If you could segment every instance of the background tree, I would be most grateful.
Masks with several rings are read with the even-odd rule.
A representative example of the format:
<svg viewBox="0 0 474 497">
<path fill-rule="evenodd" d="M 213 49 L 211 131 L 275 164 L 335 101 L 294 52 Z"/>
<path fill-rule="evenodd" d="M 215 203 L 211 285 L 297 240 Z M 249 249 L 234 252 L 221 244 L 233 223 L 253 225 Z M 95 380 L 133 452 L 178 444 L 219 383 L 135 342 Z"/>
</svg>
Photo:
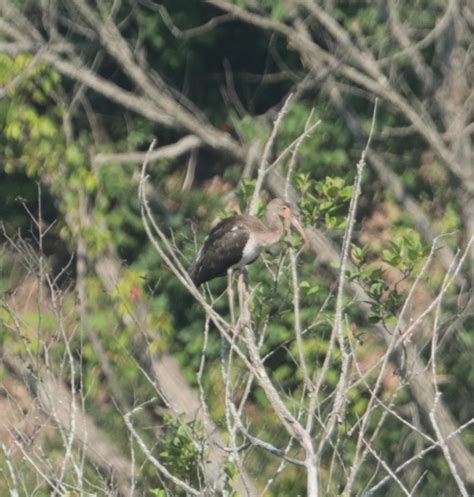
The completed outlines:
<svg viewBox="0 0 474 497">
<path fill-rule="evenodd" d="M 87 2 L 80 0 L 36 2 L 1 0 L 0 33 L 3 231 L 2 268 L 2 342 L 5 406 L 11 411 L 3 446 L 9 488 L 23 487 L 61 494 L 67 489 L 107 492 L 179 492 L 179 483 L 164 479 L 154 459 L 191 488 L 226 491 L 255 494 L 257 488 L 273 495 L 304 494 L 311 467 L 317 468 L 320 495 L 383 493 L 429 495 L 438 492 L 467 494 L 473 483 L 472 437 L 469 432 L 472 408 L 472 296 L 474 215 L 472 153 L 472 8 L 468 2 L 386 2 L 349 5 L 337 2 L 287 1 L 261 2 Z M 192 304 L 194 297 L 205 304 L 192 288 L 186 289 L 164 263 L 145 239 L 138 196 L 139 168 L 154 137 L 158 143 L 148 156 L 150 177 L 141 196 L 155 213 L 158 225 L 183 265 L 194 256 L 194 240 L 225 212 L 253 205 L 260 188 L 298 202 L 316 258 L 292 251 L 297 242 L 289 238 L 282 252 L 251 268 L 249 305 L 244 297 L 240 312 L 251 312 L 253 327 L 234 340 L 244 347 L 240 359 L 224 349 L 210 322 L 226 333 L 227 298 L 217 298 L 224 285 L 212 284 L 206 329 L 201 306 Z M 367 161 L 354 234 L 348 237 L 349 204 L 361 150 L 366 146 L 376 96 L 380 104 Z M 262 366 L 282 404 L 276 409 L 254 368 Z M 304 429 L 296 434 L 285 423 L 285 408 Z M 78 426 L 87 426 L 88 440 L 100 441 L 99 461 Z M 220 439 L 214 423 L 228 431 L 228 438 Z M 243 458 L 237 450 L 240 443 L 250 452 Z M 137 412 L 133 408 L 159 395 Z"/>
</svg>

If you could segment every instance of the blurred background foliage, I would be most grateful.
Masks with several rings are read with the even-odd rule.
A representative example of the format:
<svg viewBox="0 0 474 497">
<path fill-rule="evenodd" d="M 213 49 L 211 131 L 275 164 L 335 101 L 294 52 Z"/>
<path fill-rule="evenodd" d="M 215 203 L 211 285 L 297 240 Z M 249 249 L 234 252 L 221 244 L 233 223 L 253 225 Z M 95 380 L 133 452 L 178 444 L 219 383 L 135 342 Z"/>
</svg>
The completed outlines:
<svg viewBox="0 0 474 497">
<path fill-rule="evenodd" d="M 0 54 L 0 84 L 8 93 L 0 102 L 0 218 L 3 227 L 0 267 L 1 301 L 23 300 L 17 309 L 22 321 L 17 334 L 12 333 L 13 318 L 4 305 L 0 311 L 0 344 L 20 357 L 38 353 L 40 342 L 45 344 L 59 373 L 64 347 L 56 337 L 57 317 L 36 306 L 34 296 L 20 298 L 32 285 L 34 270 L 5 238 L 19 235 L 39 253 L 37 230 L 32 219 L 41 217 L 44 227 L 54 223 L 45 236 L 42 247 L 48 269 L 57 274 L 72 256 L 74 262 L 80 242 L 84 243 L 91 262 L 105 255 L 112 246 L 123 262 L 119 283 L 108 293 L 92 270 L 85 280 L 89 324 L 96 330 L 127 403 L 131 406 L 156 396 L 130 352 L 134 346 L 135 328 L 120 318 L 142 303 L 149 308 L 147 328 L 155 331 L 147 346 L 154 352 L 167 351 L 178 359 L 186 378 L 194 387 L 203 345 L 204 313 L 159 259 L 146 237 L 140 219 L 137 195 L 138 164 L 93 164 L 95 154 L 146 150 L 155 136 L 159 147 L 177 140 L 179 132 L 151 123 L 93 92 L 87 92 L 89 110 L 93 109 L 95 130 L 84 109 L 73 100 L 77 85 L 45 63 L 33 64 L 33 56 Z M 183 94 L 215 126 L 243 142 L 264 142 L 272 129 L 268 115 L 296 85 L 290 77 L 270 78 L 284 67 L 295 76 L 306 70 L 292 48 L 264 31 L 239 22 L 214 27 L 195 36 L 176 36 L 154 2 L 123 2 L 116 17 L 129 44 L 140 47 L 154 71 Z M 347 301 L 346 313 L 359 343 L 357 353 L 362 361 L 370 365 L 381 351 L 364 329 L 372 323 L 395 320 L 411 283 L 429 254 L 430 244 L 420 236 L 411 220 L 371 169 L 366 171 L 352 257 L 356 267 L 349 277 L 362 283 L 368 292 L 372 309 L 368 323 L 354 302 Z M 340 243 L 361 145 L 353 137 L 339 111 L 316 85 L 299 95 L 284 118 L 275 147 L 275 156 L 302 132 L 310 111 L 322 123 L 301 146 L 293 184 L 301 194 L 300 211 L 305 225 L 317 227 L 336 243 Z M 189 263 L 207 231 L 221 217 L 247 205 L 254 183 L 241 178 L 241 165 L 211 149 L 199 150 L 195 181 L 190 191 L 182 191 L 187 159 L 155 161 L 150 166 L 151 202 L 157 221 L 174 240 L 184 264 Z M 377 120 L 373 148 L 393 159 L 390 165 L 408 192 L 417 199 L 439 233 L 451 233 L 442 242 L 456 249 L 465 241 L 458 183 L 414 132 L 401 137 L 386 131 L 407 126 L 406 121 L 382 102 Z M 251 307 L 258 331 L 267 333 L 262 349 L 268 370 L 280 388 L 298 398 L 303 374 L 296 366 L 288 248 L 298 241 L 286 239 L 249 269 L 251 285 L 256 288 Z M 80 361 L 87 410 L 127 453 L 128 436 L 101 369 L 100 358 L 81 330 L 74 288 L 77 270 L 73 261 L 61 276 L 66 324 L 72 331 L 71 350 Z M 313 254 L 302 254 L 299 259 L 302 319 L 310 375 L 323 363 L 332 326 L 335 279 Z M 472 364 L 474 319 L 471 314 L 444 342 L 438 358 L 444 399 L 461 425 L 472 415 L 474 374 Z M 157 453 L 180 475 L 196 482 L 199 477 L 199 459 L 207 456 L 196 452 L 191 433 L 199 433 L 200 427 L 174 420 L 157 407 L 141 413 L 143 426 L 160 424 L 167 434 L 158 442 Z M 379 58 L 388 57 L 396 49 L 388 42 L 387 25 L 373 2 L 340 2 L 336 19 L 353 34 L 362 33 Z M 424 496 L 457 494 L 444 460 L 436 450 L 431 452 L 405 477 L 414 482 L 422 471 L 429 471 L 418 492 Z M 210 329 L 204 385 L 218 426 L 224 420 L 220 366 L 221 343 L 216 330 Z M 199 0 L 163 1 L 171 21 L 183 31 L 207 22 L 217 11 Z M 287 442 L 270 413 L 264 394 L 257 388 L 251 392 L 247 415 L 260 436 L 279 446 Z M 400 422 L 392 418 L 374 447 L 394 462 L 418 442 Z M 445 9 L 445 1 L 399 2 L 400 16 L 417 29 L 432 29 Z M 118 66 L 98 48 L 96 40 L 80 38 L 82 56 L 90 61 L 99 56 L 98 73 L 125 86 L 130 84 Z M 305 484 L 299 469 L 292 466 L 278 478 L 267 496 L 305 495 Z M 278 464 L 269 454 L 255 450 L 250 455 L 249 472 L 258 484 L 267 480 Z M 372 107 L 363 93 L 355 90 L 345 96 L 365 131 L 370 127 Z M 355 386 L 350 393 L 350 426 L 363 412 L 367 404 L 367 390 Z M 435 265 L 424 283 L 420 304 L 436 294 L 443 277 L 443 267 Z M 336 352 L 321 398 L 321 411 L 338 380 L 339 357 Z M 259 2 L 274 19 L 286 20 L 291 14 L 285 1 Z M 396 67 L 415 94 L 420 84 L 407 60 L 400 56 Z M 140 474 L 140 489 L 160 495 L 160 482 L 149 468 Z M 396 395 L 395 407 L 405 413 L 417 410 L 406 390 Z M 345 463 L 350 465 L 354 442 L 341 425 L 337 437 L 345 438 Z M 451 312 L 442 317 L 447 323 L 457 314 L 457 292 L 451 292 Z M 49 458 L 61 457 L 60 442 L 52 437 Z M 225 290 L 225 280 L 209 284 L 215 297 Z M 231 76 L 235 100 L 222 90 Z M 216 300 L 217 311 L 227 314 L 227 299 Z M 465 431 L 465 444 L 474 450 L 474 436 Z M 428 65 L 435 55 L 429 47 L 422 52 Z M 35 9 L 35 2 L 17 1 L 24 10 Z M 323 462 L 322 480 L 328 479 L 329 460 Z M 71 43 L 78 42 L 76 33 L 65 33 Z M 338 495 L 340 488 L 330 487 L 326 495 Z M 385 496 L 401 495 L 395 486 Z M 395 388 L 387 379 L 387 396 Z M 40 488 L 34 495 L 50 495 Z M 98 476 L 90 469 L 90 482 Z"/>
</svg>

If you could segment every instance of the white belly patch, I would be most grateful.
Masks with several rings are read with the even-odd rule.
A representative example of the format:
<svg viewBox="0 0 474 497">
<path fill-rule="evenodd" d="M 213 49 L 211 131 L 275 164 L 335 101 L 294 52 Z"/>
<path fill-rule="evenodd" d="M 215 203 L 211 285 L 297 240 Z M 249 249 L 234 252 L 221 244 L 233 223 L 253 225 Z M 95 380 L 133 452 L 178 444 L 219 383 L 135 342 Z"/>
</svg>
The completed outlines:
<svg viewBox="0 0 474 497">
<path fill-rule="evenodd" d="M 247 264 L 255 260 L 259 256 L 261 251 L 261 247 L 260 247 L 254 243 L 249 239 L 243 250 L 242 259 L 236 264 L 231 267 L 234 269 L 241 269 Z"/>
</svg>

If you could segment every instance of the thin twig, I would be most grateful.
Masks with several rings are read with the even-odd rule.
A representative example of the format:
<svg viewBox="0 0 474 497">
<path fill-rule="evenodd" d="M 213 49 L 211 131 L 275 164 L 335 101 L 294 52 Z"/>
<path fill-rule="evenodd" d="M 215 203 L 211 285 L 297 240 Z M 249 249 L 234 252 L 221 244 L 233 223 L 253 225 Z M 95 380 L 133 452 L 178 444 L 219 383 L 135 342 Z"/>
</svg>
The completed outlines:
<svg viewBox="0 0 474 497">
<path fill-rule="evenodd" d="M 288 108 L 294 94 L 289 94 L 285 101 L 283 106 L 278 115 L 275 121 L 269 138 L 266 143 L 257 173 L 257 177 L 255 186 L 251 201 L 248 210 L 249 214 L 254 215 L 256 214 L 258 200 L 269 165 L 269 158 L 280 126 L 284 116 L 286 115 Z"/>
</svg>

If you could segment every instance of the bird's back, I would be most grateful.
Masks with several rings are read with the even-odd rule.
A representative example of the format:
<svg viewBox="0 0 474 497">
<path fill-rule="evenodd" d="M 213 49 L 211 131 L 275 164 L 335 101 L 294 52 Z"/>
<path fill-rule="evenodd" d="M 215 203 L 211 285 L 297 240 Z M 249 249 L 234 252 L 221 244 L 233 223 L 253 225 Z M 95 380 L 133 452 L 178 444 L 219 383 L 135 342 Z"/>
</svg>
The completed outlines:
<svg viewBox="0 0 474 497">
<path fill-rule="evenodd" d="M 248 224 L 250 216 L 242 215 L 236 215 L 223 220 L 214 227 L 204 242 L 195 259 L 188 270 L 190 276 L 196 286 L 197 286 L 218 276 L 224 275 L 229 268 L 236 264 L 241 260 L 244 249 L 249 239 L 250 235 Z"/>
</svg>

